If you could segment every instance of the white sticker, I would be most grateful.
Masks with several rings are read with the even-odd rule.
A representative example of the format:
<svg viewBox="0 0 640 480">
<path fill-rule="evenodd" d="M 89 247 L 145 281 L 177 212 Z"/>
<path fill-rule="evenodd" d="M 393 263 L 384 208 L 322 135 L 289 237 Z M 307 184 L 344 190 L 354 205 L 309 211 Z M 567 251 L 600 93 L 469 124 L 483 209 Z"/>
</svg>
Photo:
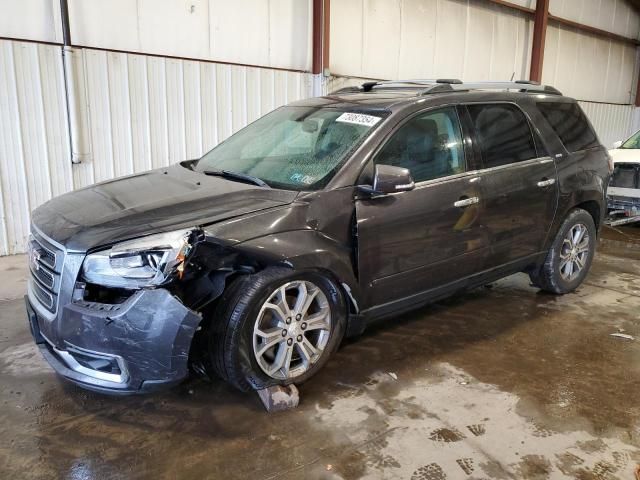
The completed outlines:
<svg viewBox="0 0 640 480">
<path fill-rule="evenodd" d="M 382 119 L 379 117 L 364 114 L 354 113 L 345 112 L 339 116 L 336 120 L 338 122 L 342 122 L 349 123 L 371 127 L 378 123 Z"/>
</svg>

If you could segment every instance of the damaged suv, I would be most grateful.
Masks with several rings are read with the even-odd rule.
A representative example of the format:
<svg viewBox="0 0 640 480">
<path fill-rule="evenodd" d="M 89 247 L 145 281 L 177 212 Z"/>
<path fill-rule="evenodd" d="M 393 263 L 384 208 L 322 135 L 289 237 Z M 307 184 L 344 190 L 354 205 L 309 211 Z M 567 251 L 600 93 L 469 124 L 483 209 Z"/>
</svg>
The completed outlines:
<svg viewBox="0 0 640 480">
<path fill-rule="evenodd" d="M 33 211 L 29 261 L 31 272 L 26 303 L 32 334 L 46 359 L 59 374 L 85 388 L 110 393 L 135 393 L 175 384 L 186 377 L 191 366 L 214 373 L 243 391 L 307 380 L 324 365 L 345 336 L 358 334 L 373 320 L 394 315 L 517 272 L 527 272 L 538 288 L 561 295 L 580 286 L 592 262 L 598 230 L 606 210 L 606 187 L 610 173 L 607 154 L 577 103 L 549 87 L 523 82 L 466 84 L 456 80 L 422 81 L 372 82 L 280 108 L 242 129 L 198 160 L 102 183 L 55 198 Z"/>
</svg>

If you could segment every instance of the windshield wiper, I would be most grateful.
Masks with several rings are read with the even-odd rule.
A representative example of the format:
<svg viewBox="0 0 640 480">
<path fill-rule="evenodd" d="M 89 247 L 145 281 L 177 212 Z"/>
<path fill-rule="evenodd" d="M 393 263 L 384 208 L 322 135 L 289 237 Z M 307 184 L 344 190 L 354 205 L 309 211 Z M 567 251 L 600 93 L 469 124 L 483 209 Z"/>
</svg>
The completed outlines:
<svg viewBox="0 0 640 480">
<path fill-rule="evenodd" d="M 268 184 L 261 179 L 250 175 L 241 173 L 224 170 L 206 170 L 202 172 L 206 175 L 214 176 L 218 176 L 232 180 L 240 181 L 257 185 L 263 187 L 267 188 L 271 188 Z"/>
</svg>

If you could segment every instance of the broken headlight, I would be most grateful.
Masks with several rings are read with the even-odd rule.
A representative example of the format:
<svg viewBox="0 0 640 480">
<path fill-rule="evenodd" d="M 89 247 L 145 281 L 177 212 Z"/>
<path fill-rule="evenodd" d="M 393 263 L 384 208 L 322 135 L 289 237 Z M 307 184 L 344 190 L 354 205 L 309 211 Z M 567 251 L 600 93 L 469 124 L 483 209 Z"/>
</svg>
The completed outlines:
<svg viewBox="0 0 640 480">
<path fill-rule="evenodd" d="M 138 239 L 124 242 L 115 245 L 111 248 L 90 254 L 85 258 L 82 269 L 82 274 L 85 281 L 104 286 L 134 289 L 163 284 L 175 274 L 181 277 L 184 266 L 184 261 L 191 248 L 189 241 L 192 230 L 181 230 L 172 232 L 152 235 Z"/>
</svg>

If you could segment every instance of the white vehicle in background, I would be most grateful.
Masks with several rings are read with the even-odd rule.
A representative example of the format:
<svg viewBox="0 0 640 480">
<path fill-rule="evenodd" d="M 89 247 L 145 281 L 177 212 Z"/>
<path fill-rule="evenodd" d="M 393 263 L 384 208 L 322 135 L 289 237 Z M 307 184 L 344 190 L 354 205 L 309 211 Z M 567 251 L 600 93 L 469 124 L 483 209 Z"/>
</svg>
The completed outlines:
<svg viewBox="0 0 640 480">
<path fill-rule="evenodd" d="M 609 225 L 617 225 L 640 221 L 640 131 L 637 131 L 625 141 L 614 142 L 613 149 L 608 152 L 612 157 L 614 169 L 608 188 L 608 195 Z"/>
</svg>

